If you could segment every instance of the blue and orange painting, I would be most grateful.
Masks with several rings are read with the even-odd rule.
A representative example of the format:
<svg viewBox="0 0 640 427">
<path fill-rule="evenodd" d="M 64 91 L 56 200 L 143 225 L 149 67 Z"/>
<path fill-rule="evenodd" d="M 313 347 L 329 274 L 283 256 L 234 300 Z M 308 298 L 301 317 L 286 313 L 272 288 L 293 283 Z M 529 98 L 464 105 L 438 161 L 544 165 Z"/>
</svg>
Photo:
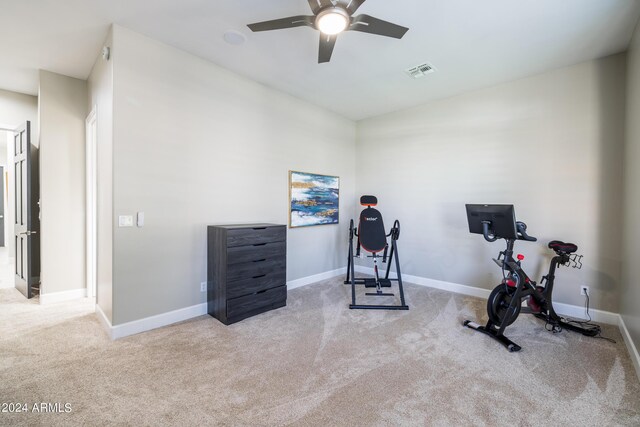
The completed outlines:
<svg viewBox="0 0 640 427">
<path fill-rule="evenodd" d="M 339 178 L 334 176 L 320 175 L 294 171 L 290 171 L 290 227 L 299 227 L 330 224 L 337 224 L 339 216 Z"/>
</svg>

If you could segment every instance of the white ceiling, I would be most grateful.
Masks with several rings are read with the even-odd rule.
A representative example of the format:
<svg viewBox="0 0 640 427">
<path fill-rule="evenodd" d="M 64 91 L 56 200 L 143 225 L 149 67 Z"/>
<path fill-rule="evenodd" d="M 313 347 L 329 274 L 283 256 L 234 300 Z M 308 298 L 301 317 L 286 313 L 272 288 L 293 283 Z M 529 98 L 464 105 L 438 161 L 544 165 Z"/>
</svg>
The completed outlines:
<svg viewBox="0 0 640 427">
<path fill-rule="evenodd" d="M 87 78 L 104 40 L 110 23 L 116 23 L 204 58 L 247 77 L 334 111 L 355 120 L 398 110 L 448 96 L 623 51 L 627 47 L 640 13 L 640 0 L 368 0 L 356 14 L 364 13 L 411 28 L 402 41 L 358 32 L 340 34 L 330 64 L 317 64 L 318 32 L 306 27 L 251 34 L 245 24 L 300 14 L 311 15 L 307 0 L 0 0 L 0 88 L 36 95 L 38 83 L 37 70 L 44 69 L 79 78 Z M 430 62 L 439 70 L 423 79 L 412 80 L 402 70 L 424 61 Z M 227 44 L 222 37 L 226 30 L 238 30 L 248 37 L 241 47 Z"/>
</svg>

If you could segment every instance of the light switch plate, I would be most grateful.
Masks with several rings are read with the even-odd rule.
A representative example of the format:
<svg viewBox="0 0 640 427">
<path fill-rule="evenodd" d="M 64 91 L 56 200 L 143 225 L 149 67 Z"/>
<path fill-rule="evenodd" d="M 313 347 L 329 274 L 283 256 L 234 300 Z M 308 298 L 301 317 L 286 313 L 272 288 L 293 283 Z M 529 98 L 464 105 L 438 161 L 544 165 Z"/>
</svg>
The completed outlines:
<svg viewBox="0 0 640 427">
<path fill-rule="evenodd" d="M 119 227 L 132 227 L 133 225 L 133 216 L 129 215 L 120 215 L 119 218 Z"/>
<path fill-rule="evenodd" d="M 143 227 L 144 225 L 144 212 L 137 212 L 136 221 L 136 223 L 137 227 Z"/>
</svg>

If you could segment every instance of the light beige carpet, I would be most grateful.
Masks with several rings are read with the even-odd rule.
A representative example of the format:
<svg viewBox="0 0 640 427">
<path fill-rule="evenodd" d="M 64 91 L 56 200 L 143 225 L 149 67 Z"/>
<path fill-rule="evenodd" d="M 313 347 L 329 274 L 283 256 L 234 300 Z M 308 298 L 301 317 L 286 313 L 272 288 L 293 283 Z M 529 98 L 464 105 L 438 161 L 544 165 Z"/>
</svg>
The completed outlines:
<svg viewBox="0 0 640 427">
<path fill-rule="evenodd" d="M 338 278 L 289 292 L 288 306 L 227 327 L 208 316 L 112 342 L 107 338 L 89 304 L 80 302 L 43 306 L 24 300 L 16 290 L 0 290 L 0 402 L 55 402 L 71 404 L 71 412 L 54 414 L 28 413 L 12 414 L 0 413 L 0 425 L 149 425 L 301 426 L 526 425 L 573 426 L 640 425 L 640 384 L 617 327 L 605 327 L 604 334 L 619 341 L 615 344 L 567 332 L 555 334 L 545 331 L 542 322 L 524 314 L 507 332 L 524 350 L 513 354 L 485 336 L 461 326 L 463 318 L 485 318 L 483 300 L 412 285 L 406 285 L 410 312 L 352 311 L 347 308 L 349 290 Z"/>
</svg>

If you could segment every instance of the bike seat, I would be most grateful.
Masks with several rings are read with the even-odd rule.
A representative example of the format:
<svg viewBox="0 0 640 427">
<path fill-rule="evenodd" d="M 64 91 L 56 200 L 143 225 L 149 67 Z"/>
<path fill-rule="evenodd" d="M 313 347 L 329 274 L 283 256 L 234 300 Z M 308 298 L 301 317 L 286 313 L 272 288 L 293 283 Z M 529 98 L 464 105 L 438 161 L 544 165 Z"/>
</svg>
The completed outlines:
<svg viewBox="0 0 640 427">
<path fill-rule="evenodd" d="M 559 254 L 570 254 L 575 252 L 578 250 L 578 246 L 572 243 L 567 243 L 557 240 L 549 242 L 548 247 L 554 251 Z"/>
</svg>

